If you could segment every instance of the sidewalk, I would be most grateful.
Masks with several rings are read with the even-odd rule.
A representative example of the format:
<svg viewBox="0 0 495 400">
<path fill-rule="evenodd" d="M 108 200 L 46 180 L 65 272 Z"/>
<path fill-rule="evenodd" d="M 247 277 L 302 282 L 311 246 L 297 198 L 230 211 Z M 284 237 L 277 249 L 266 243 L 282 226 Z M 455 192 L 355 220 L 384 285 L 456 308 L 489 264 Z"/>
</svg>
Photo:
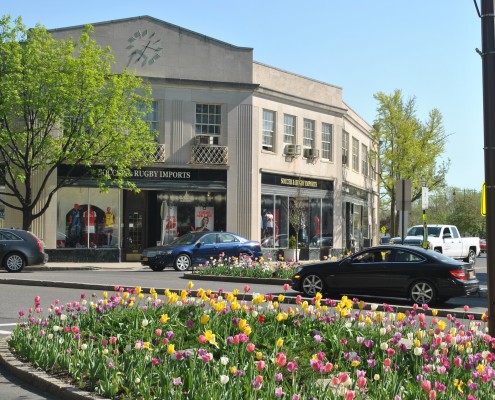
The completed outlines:
<svg viewBox="0 0 495 400">
<path fill-rule="evenodd" d="M 149 267 L 144 266 L 139 262 L 96 262 L 92 261 L 84 262 L 52 262 L 50 261 L 44 265 L 26 266 L 26 270 L 40 271 L 45 270 L 65 270 L 69 269 L 80 270 L 105 269 L 122 269 L 126 270 L 147 268 Z"/>
</svg>

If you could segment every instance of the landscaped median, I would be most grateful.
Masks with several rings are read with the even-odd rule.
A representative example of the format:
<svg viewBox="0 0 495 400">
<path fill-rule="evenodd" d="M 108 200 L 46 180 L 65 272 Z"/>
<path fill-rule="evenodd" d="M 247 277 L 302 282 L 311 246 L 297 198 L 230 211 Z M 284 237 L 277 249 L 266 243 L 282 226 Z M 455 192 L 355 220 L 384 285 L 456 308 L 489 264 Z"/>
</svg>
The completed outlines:
<svg viewBox="0 0 495 400">
<path fill-rule="evenodd" d="M 183 290 L 145 293 L 140 287 L 132 288 L 115 287 L 112 292 L 84 294 L 69 304 L 45 303 L 36 295 L 32 308 L 19 311 L 19 323 L 8 342 L 11 350 L 19 360 L 28 361 L 36 367 L 69 378 L 74 386 L 114 399 L 338 399 L 486 399 L 495 396 L 494 339 L 486 333 L 486 315 L 479 320 L 469 316 L 467 325 L 452 316 L 438 318 L 436 310 L 416 306 L 403 313 L 385 304 L 380 307 L 345 297 L 339 300 L 324 299 L 319 295 L 307 301 L 298 295 L 290 304 L 285 303 L 285 295 L 265 295 L 252 292 L 248 285 L 232 292 L 203 290 L 190 282 Z M 289 289 L 287 284 L 280 291 Z"/>
</svg>

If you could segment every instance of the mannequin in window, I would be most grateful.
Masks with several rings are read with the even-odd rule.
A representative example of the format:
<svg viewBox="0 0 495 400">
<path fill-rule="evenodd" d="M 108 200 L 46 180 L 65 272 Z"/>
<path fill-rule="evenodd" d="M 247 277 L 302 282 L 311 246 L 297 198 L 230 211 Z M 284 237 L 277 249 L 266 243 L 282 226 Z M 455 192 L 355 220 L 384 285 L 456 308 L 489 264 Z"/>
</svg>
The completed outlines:
<svg viewBox="0 0 495 400">
<path fill-rule="evenodd" d="M 265 214 L 264 218 L 265 220 L 265 235 L 268 236 L 272 236 L 273 234 L 274 222 L 274 218 L 272 213 L 270 212 L 272 211 L 267 211 Z"/>
<path fill-rule="evenodd" d="M 113 231 L 114 219 L 114 215 L 111 210 L 111 207 L 107 207 L 106 211 L 105 216 L 104 224 L 105 228 L 104 232 L 106 237 L 106 245 L 110 247 L 112 243 Z"/>
<path fill-rule="evenodd" d="M 81 235 L 81 214 L 79 208 L 79 204 L 75 203 L 73 209 L 69 213 L 69 220 L 68 233 L 70 240 L 71 245 L 75 247 L 80 243 Z"/>
<path fill-rule="evenodd" d="M 85 229 L 87 236 L 90 240 L 90 247 L 95 247 L 96 245 L 96 239 L 95 225 L 96 219 L 96 212 L 92 209 L 90 205 L 89 205 L 87 210 L 83 213 L 83 217 L 85 225 Z"/>
</svg>

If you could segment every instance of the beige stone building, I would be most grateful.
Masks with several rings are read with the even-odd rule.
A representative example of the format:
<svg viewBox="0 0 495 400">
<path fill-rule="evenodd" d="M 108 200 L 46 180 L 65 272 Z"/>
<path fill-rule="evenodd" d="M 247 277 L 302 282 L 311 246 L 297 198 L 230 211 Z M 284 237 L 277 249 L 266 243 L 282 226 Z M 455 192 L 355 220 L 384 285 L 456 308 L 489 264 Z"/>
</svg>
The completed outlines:
<svg viewBox="0 0 495 400">
<path fill-rule="evenodd" d="M 115 57 L 115 72 L 127 68 L 151 83 L 153 90 L 153 111 L 148 117 L 153 129 L 159 132 L 154 164 L 134 172 L 134 179 L 142 190 L 139 195 L 115 188 L 104 194 L 88 179 L 79 181 L 75 186 L 60 190 L 45 216 L 36 221 L 33 230 L 45 241 L 52 260 L 138 260 L 142 249 L 200 227 L 202 219 L 207 216 L 207 229 L 231 231 L 262 242 L 267 256 L 287 247 L 289 237 L 296 234 L 289 220 L 291 198 L 303 198 L 307 205 L 299 238 L 308 258 L 315 258 L 331 249 L 335 251 L 378 243 L 378 183 L 369 164 L 368 154 L 376 145 L 370 135 L 371 126 L 343 101 L 343 88 L 253 61 L 253 49 L 235 46 L 148 16 L 91 24 L 95 27 L 94 38 L 103 46 L 110 46 Z M 83 25 L 50 30 L 54 38 L 79 37 Z M 19 226 L 19 216 L 7 208 L 4 212 L 6 226 Z M 58 172 L 61 177 L 65 172 L 62 167 Z"/>
</svg>

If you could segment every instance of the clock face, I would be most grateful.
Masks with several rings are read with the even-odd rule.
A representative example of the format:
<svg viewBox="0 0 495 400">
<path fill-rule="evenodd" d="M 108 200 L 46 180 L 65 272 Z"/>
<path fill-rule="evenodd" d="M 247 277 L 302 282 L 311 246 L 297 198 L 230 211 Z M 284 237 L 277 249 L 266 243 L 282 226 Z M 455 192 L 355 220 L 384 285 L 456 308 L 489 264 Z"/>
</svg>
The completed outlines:
<svg viewBox="0 0 495 400">
<path fill-rule="evenodd" d="M 127 66 L 135 66 L 139 65 L 143 67 L 147 65 L 152 65 L 161 57 L 161 53 L 163 49 L 160 45 L 162 40 L 155 33 L 146 29 L 137 31 L 127 40 L 128 44 L 126 48 L 128 52 L 128 61 Z"/>
</svg>

